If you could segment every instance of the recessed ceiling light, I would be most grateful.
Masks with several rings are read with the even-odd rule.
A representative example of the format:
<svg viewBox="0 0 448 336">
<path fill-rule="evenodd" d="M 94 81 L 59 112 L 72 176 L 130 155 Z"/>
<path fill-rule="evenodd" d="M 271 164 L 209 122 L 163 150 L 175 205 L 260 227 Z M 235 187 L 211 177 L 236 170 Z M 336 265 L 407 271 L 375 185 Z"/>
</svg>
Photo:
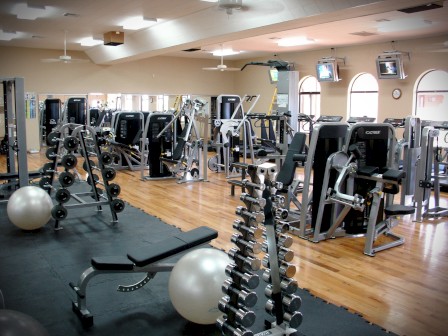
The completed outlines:
<svg viewBox="0 0 448 336">
<path fill-rule="evenodd" d="M 299 46 L 304 45 L 310 44 L 315 42 L 315 40 L 307 38 L 308 37 L 292 37 L 290 38 L 285 38 L 281 39 L 278 43 L 278 46 L 283 47 Z"/>
<path fill-rule="evenodd" d="M 2 30 L 0 28 L 0 40 L 5 41 L 9 41 L 16 38 L 23 37 L 24 35 L 24 33 L 22 33 L 14 31 Z"/>
<path fill-rule="evenodd" d="M 40 7 L 36 6 L 30 6 L 25 3 L 18 3 L 12 8 L 11 13 L 15 15 L 19 19 L 30 20 L 34 20 L 41 17 L 46 17 L 51 15 L 56 12 L 55 8 L 50 6 L 44 6 Z"/>
<path fill-rule="evenodd" d="M 99 45 L 103 43 L 103 40 L 95 39 L 91 37 L 86 37 L 88 38 L 84 38 L 78 42 L 83 46 L 92 46 Z"/>
<path fill-rule="evenodd" d="M 138 16 L 134 17 L 131 17 L 127 19 L 120 23 L 120 25 L 124 28 L 122 29 L 131 30 L 138 30 L 149 27 L 157 22 L 157 18 L 146 18 L 142 16 Z"/>
<path fill-rule="evenodd" d="M 240 51 L 234 51 L 234 50 L 230 48 L 227 48 L 223 49 L 219 49 L 215 50 L 212 52 L 213 56 L 224 56 L 235 55 L 240 53 Z"/>
</svg>

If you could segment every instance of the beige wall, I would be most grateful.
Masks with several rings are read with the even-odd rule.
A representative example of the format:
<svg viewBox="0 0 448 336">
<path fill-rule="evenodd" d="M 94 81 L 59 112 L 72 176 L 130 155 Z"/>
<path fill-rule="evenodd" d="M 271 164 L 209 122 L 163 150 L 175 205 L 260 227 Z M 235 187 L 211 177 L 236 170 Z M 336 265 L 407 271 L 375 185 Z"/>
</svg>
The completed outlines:
<svg viewBox="0 0 448 336">
<path fill-rule="evenodd" d="M 437 44 L 448 40 L 448 35 L 439 37 L 395 42 L 395 49 L 410 52 L 411 60 L 405 59 L 404 67 L 408 78 L 401 80 L 378 80 L 379 86 L 379 113 L 378 120 L 381 121 L 388 117 L 402 118 L 412 114 L 412 103 L 414 86 L 420 75 L 429 69 L 439 69 L 448 71 L 448 52 L 428 52 L 435 48 Z M 375 58 L 384 51 L 391 50 L 391 43 L 377 44 L 338 48 L 334 52 L 334 56 L 346 58 L 346 65 L 340 64 L 340 76 L 342 80 L 337 83 L 321 83 L 321 115 L 341 115 L 345 118 L 347 114 L 347 92 L 351 79 L 358 74 L 364 72 L 372 73 L 376 78 Z M 255 91 L 262 95 L 259 105 L 261 110 L 267 110 L 272 99 L 274 86 L 268 83 L 267 67 L 258 66 L 248 66 L 241 74 L 237 74 L 235 85 L 238 92 Z M 300 79 L 309 75 L 315 76 L 315 65 L 317 60 L 323 57 L 332 56 L 330 48 L 318 51 L 281 54 L 280 59 L 287 61 L 294 62 L 299 73 Z M 391 93 L 394 88 L 401 88 L 403 97 L 397 100 L 393 99 Z M 252 59 L 248 61 L 266 61 L 267 57 L 263 59 Z M 246 64 L 242 62 L 238 65 Z"/>
<path fill-rule="evenodd" d="M 177 94 L 217 95 L 222 93 L 233 94 L 258 94 L 262 96 L 253 112 L 267 112 L 271 102 L 275 87 L 268 82 L 267 67 L 249 66 L 242 72 L 225 72 L 203 71 L 201 67 L 217 65 L 216 60 L 166 57 L 155 57 L 143 60 L 107 66 L 102 66 L 91 63 L 73 64 L 51 63 L 42 63 L 40 59 L 59 56 L 61 52 L 36 49 L 12 48 L 0 47 L 0 77 L 25 77 L 25 91 L 56 94 L 85 94 L 93 92 L 116 93 Z M 442 69 L 448 71 L 448 53 L 428 52 L 434 45 L 447 40 L 448 36 L 396 42 L 395 48 L 402 51 L 410 51 L 411 60 L 405 60 L 405 71 L 409 76 L 403 80 L 379 80 L 379 120 L 389 117 L 404 117 L 411 114 L 414 83 L 422 73 L 430 69 Z M 392 49 L 390 43 L 377 44 L 338 48 L 334 52 L 335 57 L 346 57 L 346 65 L 341 65 L 341 81 L 337 83 L 321 83 L 321 114 L 346 116 L 347 104 L 347 91 L 351 78 L 362 72 L 368 72 L 376 75 L 375 58 L 384 51 Z M 295 63 L 300 78 L 315 74 L 315 63 L 319 58 L 331 56 L 331 51 L 327 49 L 318 51 L 282 54 L 278 58 Z M 28 144 L 38 142 L 38 120 L 29 120 L 27 124 L 27 136 Z M 262 58 L 236 62 L 225 61 L 230 66 L 239 66 L 251 61 L 265 61 L 270 58 Z M 395 101 L 390 94 L 395 87 L 401 88 L 403 93 L 401 99 Z M 83 52 L 70 52 L 71 57 L 86 58 Z M 36 147 L 28 145 L 29 149 Z"/>
</svg>

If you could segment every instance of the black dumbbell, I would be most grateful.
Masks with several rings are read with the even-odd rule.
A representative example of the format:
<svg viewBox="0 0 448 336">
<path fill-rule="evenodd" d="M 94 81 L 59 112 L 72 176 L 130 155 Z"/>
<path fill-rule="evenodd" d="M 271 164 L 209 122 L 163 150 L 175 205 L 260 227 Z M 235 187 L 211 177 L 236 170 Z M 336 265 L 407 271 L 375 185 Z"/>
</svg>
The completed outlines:
<svg viewBox="0 0 448 336">
<path fill-rule="evenodd" d="M 92 160 L 89 160 L 88 163 L 89 162 L 91 170 L 103 171 L 102 172 L 102 173 L 104 180 L 108 181 L 108 182 L 113 180 L 116 176 L 116 172 L 114 168 L 108 167 L 109 168 L 105 168 L 102 170 L 94 164 L 96 163 Z M 82 166 L 85 171 L 88 172 L 88 165 L 87 161 L 85 161 L 84 160 L 83 166 Z"/>
<path fill-rule="evenodd" d="M 71 154 L 66 154 L 62 155 L 57 153 L 57 149 L 55 147 L 51 147 L 47 149 L 45 154 L 47 159 L 52 160 L 56 158 L 60 158 L 61 159 L 61 163 L 64 167 L 68 169 L 75 168 L 77 164 L 77 159 L 75 155 Z"/>
<path fill-rule="evenodd" d="M 64 148 L 68 150 L 69 151 L 73 151 L 77 149 L 79 145 L 78 139 L 76 137 L 72 136 L 68 136 L 62 139 L 60 133 L 58 132 L 52 132 L 47 135 L 47 144 L 51 146 L 56 146 L 61 140 L 63 143 Z"/>
<path fill-rule="evenodd" d="M 71 194 L 69 190 L 64 188 L 61 188 L 57 189 L 53 187 L 51 183 L 51 179 L 48 177 L 44 177 L 39 181 L 39 185 L 42 189 L 46 190 L 50 189 L 55 191 L 55 200 L 59 202 L 60 203 L 66 203 L 70 200 L 71 196 Z"/>
<path fill-rule="evenodd" d="M 125 204 L 123 200 L 119 199 L 114 199 L 113 201 L 112 199 L 111 205 L 112 209 L 117 213 L 122 212 L 124 209 L 125 208 Z"/>
<path fill-rule="evenodd" d="M 72 173 L 65 171 L 63 172 L 57 172 L 58 176 L 58 180 L 60 184 L 64 189 L 73 185 L 75 181 L 75 177 Z M 52 187 L 52 182 L 53 182 L 51 178 L 46 176 L 46 177 L 41 178 L 39 182 L 39 186 L 44 189 L 51 189 Z"/>
<path fill-rule="evenodd" d="M 93 173 L 91 178 L 90 174 L 87 178 L 87 182 L 89 185 L 98 184 L 104 186 L 107 190 L 108 193 L 113 197 L 115 197 L 119 195 L 121 191 L 121 187 L 118 184 L 112 183 L 108 185 L 106 185 L 102 182 L 100 180 L 98 175 Z"/>
<path fill-rule="evenodd" d="M 51 213 L 52 217 L 56 220 L 62 220 L 66 218 L 68 213 L 67 208 L 59 204 L 57 204 L 52 208 Z"/>
</svg>

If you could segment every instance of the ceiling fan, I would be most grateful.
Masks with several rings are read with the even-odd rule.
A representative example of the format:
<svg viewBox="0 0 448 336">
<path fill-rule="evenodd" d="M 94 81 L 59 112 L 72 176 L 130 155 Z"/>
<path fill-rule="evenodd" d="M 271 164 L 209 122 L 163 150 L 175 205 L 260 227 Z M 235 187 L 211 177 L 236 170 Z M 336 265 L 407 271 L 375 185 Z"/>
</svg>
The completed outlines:
<svg viewBox="0 0 448 336">
<path fill-rule="evenodd" d="M 221 53 L 220 57 L 221 61 L 216 67 L 206 67 L 202 68 L 203 70 L 214 71 L 239 71 L 242 69 L 238 68 L 229 67 L 223 63 L 223 49 L 221 44 Z"/>
<path fill-rule="evenodd" d="M 66 39 L 67 31 L 65 31 L 64 34 L 64 54 L 60 56 L 57 58 L 52 58 L 42 59 L 41 61 L 45 63 L 54 63 L 58 62 L 67 63 L 82 63 L 89 62 L 89 60 L 87 59 L 82 59 L 72 58 L 71 56 L 67 55 L 67 43 Z"/>
</svg>

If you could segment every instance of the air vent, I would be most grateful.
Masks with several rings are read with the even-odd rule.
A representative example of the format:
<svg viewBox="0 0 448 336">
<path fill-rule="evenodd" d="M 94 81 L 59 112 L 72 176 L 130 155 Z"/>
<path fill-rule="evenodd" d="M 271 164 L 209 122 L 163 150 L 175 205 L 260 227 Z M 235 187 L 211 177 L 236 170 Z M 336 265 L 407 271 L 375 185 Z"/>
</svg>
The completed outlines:
<svg viewBox="0 0 448 336">
<path fill-rule="evenodd" d="M 403 12 L 408 14 L 425 11 L 435 9 L 444 7 L 443 6 L 443 1 L 437 1 L 439 2 L 434 2 L 423 5 L 416 6 L 398 10 L 398 11 Z"/>
<path fill-rule="evenodd" d="M 200 48 L 192 48 L 183 50 L 185 52 L 194 52 L 199 51 L 202 49 Z"/>
<path fill-rule="evenodd" d="M 81 16 L 79 14 L 71 13 L 64 13 L 63 16 L 68 17 L 77 17 Z"/>
<path fill-rule="evenodd" d="M 364 37 L 378 35 L 375 33 L 363 31 L 359 31 L 361 32 L 354 32 L 349 34 L 353 35 L 360 36 Z"/>
</svg>

